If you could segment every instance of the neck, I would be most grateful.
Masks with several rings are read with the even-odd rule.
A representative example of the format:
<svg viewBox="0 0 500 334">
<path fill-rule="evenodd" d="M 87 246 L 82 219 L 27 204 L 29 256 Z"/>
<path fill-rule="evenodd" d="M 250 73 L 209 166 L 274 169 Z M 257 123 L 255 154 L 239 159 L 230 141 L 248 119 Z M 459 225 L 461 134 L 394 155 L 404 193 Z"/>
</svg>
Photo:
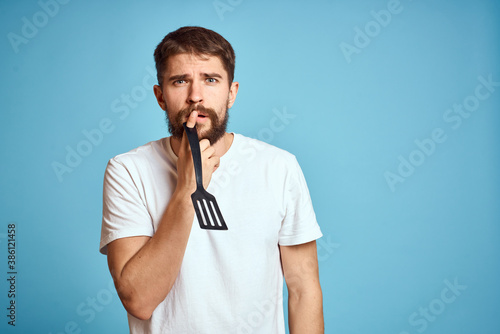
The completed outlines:
<svg viewBox="0 0 500 334">
<path fill-rule="evenodd" d="M 221 139 L 220 139 L 215 143 L 211 143 L 211 146 L 214 147 L 215 151 L 215 155 L 221 157 L 227 152 L 232 144 L 234 137 L 233 133 L 228 133 L 226 132 Z M 181 140 L 173 137 L 171 137 L 170 140 L 170 144 L 173 151 L 176 156 L 178 157 L 181 144 Z"/>
</svg>

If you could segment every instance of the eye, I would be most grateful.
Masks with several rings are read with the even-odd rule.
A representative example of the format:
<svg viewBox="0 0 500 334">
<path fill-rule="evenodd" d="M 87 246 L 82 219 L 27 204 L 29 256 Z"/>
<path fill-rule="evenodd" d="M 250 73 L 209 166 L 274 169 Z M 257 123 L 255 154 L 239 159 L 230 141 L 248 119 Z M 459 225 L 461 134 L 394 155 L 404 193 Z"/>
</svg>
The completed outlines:
<svg viewBox="0 0 500 334">
<path fill-rule="evenodd" d="M 187 81 L 180 79 L 178 80 L 176 80 L 172 83 L 175 85 L 180 85 L 185 83 Z"/>
<path fill-rule="evenodd" d="M 208 78 L 205 80 L 209 83 L 214 83 L 218 82 L 218 80 L 214 78 Z"/>
</svg>

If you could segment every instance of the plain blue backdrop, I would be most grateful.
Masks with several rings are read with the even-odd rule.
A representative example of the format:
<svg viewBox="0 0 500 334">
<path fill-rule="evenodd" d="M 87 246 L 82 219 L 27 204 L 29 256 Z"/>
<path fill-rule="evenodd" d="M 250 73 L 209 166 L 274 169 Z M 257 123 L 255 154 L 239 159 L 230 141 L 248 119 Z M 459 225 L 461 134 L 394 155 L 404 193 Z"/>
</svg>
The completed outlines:
<svg viewBox="0 0 500 334">
<path fill-rule="evenodd" d="M 500 48 L 500 4 L 496 1 L 373 0 L 347 1 L 221 0 L 185 1 L 0 1 L 1 144 L 0 295 L 0 332 L 5 333 L 128 333 L 126 314 L 111 284 L 105 257 L 98 253 L 100 230 L 103 172 L 110 157 L 168 135 L 163 113 L 153 95 L 154 74 L 153 50 L 166 33 L 185 25 L 200 25 L 217 31 L 233 44 L 237 57 L 235 79 L 241 84 L 238 98 L 230 113 L 229 130 L 266 141 L 296 155 L 304 171 L 324 238 L 317 241 L 327 334 L 499 333 L 500 283 L 500 153 Z M 16 223 L 16 327 L 8 325 L 9 301 L 8 226 Z M 276 116 L 289 114 L 276 128 Z"/>
</svg>

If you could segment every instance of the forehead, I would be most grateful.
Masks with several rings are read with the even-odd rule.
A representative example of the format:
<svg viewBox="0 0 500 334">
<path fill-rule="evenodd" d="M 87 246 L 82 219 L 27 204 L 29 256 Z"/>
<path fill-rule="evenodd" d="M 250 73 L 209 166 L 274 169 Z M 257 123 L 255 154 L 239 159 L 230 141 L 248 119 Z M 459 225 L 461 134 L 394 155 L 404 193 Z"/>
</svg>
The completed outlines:
<svg viewBox="0 0 500 334">
<path fill-rule="evenodd" d="M 208 55 L 197 55 L 189 53 L 182 53 L 171 56 L 167 59 L 166 75 L 170 76 L 172 75 L 189 74 L 194 75 L 198 73 L 217 73 L 227 79 L 227 74 L 219 57 Z"/>
</svg>

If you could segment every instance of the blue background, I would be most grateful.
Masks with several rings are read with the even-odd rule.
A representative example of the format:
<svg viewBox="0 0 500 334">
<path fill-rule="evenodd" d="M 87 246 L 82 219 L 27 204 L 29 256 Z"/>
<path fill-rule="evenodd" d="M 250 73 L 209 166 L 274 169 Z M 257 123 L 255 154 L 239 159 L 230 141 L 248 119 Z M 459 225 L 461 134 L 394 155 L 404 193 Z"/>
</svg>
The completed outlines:
<svg viewBox="0 0 500 334">
<path fill-rule="evenodd" d="M 1 333 L 128 333 L 125 311 L 112 288 L 105 257 L 98 253 L 100 230 L 103 173 L 109 158 L 167 134 L 163 111 L 157 106 L 152 90 L 153 49 L 166 33 L 185 25 L 200 25 L 215 30 L 231 42 L 237 54 L 236 79 L 241 83 L 236 105 L 230 111 L 230 130 L 264 140 L 296 154 L 304 172 L 324 236 L 318 244 L 326 333 L 412 334 L 417 333 L 499 333 L 500 279 L 499 86 L 477 89 L 488 98 L 474 99 L 479 77 L 500 82 L 500 4 L 496 1 L 466 1 L 402 0 L 394 9 L 390 1 L 251 1 L 247 0 L 193 1 L 67 1 L 0 1 L 1 175 L 0 265 L 3 269 L 0 282 Z M 17 327 L 7 326 L 7 224 L 17 223 Z M 474 110 L 466 118 L 448 109 L 469 102 Z M 90 146 L 85 134 L 105 124 L 105 131 Z M 282 128 L 273 127 L 277 112 L 292 114 Z M 66 161 L 69 150 L 86 153 L 81 157 Z M 376 14 L 389 9 L 398 12 L 375 20 Z M 61 175 L 53 169 L 59 163 L 68 167 Z M 427 143 L 422 149 L 414 141 Z M 432 140 L 435 129 L 441 134 Z M 459 285 L 453 291 L 447 285 Z"/>
</svg>

